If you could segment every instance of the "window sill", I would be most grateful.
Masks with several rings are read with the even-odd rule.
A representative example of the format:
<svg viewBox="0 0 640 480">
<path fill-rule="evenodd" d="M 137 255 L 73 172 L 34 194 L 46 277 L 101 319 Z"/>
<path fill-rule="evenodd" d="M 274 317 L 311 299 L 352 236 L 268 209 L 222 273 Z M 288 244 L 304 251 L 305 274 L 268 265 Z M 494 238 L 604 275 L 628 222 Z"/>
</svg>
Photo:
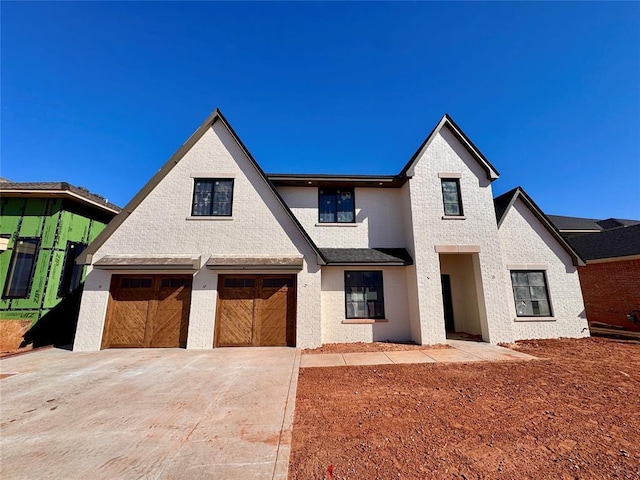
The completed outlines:
<svg viewBox="0 0 640 480">
<path fill-rule="evenodd" d="M 356 227 L 360 224 L 354 222 L 334 223 L 323 223 L 319 222 L 314 225 L 317 227 Z"/>
<path fill-rule="evenodd" d="M 232 216 L 189 216 L 185 218 L 187 219 L 185 220 L 194 220 L 199 221 L 197 220 L 212 221 L 231 221 L 235 218 Z"/>
<path fill-rule="evenodd" d="M 516 317 L 513 321 L 520 322 L 553 322 L 557 320 L 556 317 Z"/>
<path fill-rule="evenodd" d="M 467 217 L 462 215 L 460 216 L 454 216 L 447 215 L 440 217 L 444 220 L 465 220 L 466 218 Z"/>
<path fill-rule="evenodd" d="M 369 324 L 382 323 L 386 323 L 390 320 L 386 319 L 346 319 L 342 321 L 342 324 Z"/>
</svg>

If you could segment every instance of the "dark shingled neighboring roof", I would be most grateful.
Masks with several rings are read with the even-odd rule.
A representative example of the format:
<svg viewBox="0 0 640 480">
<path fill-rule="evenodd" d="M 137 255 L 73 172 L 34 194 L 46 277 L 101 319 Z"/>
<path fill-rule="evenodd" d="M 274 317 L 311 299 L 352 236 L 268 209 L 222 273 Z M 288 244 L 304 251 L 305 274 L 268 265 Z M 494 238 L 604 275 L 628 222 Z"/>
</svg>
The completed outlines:
<svg viewBox="0 0 640 480">
<path fill-rule="evenodd" d="M 53 193 L 57 192 L 61 193 L 70 192 L 85 200 L 117 213 L 121 210 L 118 206 L 109 202 L 102 196 L 92 193 L 84 187 L 78 187 L 65 182 L 20 182 L 2 181 L 0 184 L 0 192 L 7 194 L 12 192 L 29 191 L 45 191 Z"/>
<path fill-rule="evenodd" d="M 570 243 L 580 254 L 587 261 L 591 260 L 640 255 L 640 224 L 626 227 L 621 227 L 597 233 L 589 234 L 569 239 Z"/>
<path fill-rule="evenodd" d="M 369 265 L 375 264 L 400 265 L 410 265 L 414 262 L 407 250 L 403 248 L 320 248 L 327 261 L 327 265 L 336 264 L 345 264 L 354 265 L 358 264 Z"/>
<path fill-rule="evenodd" d="M 599 219 L 594 219 L 575 217 L 552 215 L 547 215 L 547 217 L 559 231 L 574 230 L 588 230 L 599 231 L 603 229 L 598 223 Z"/>
<path fill-rule="evenodd" d="M 640 221 L 634 220 L 613 218 L 603 219 L 604 220 L 587 218 L 552 215 L 546 215 L 549 219 L 559 231 L 563 232 L 591 230 L 595 232 L 600 231 L 604 231 L 625 226 L 640 225 Z"/>
<path fill-rule="evenodd" d="M 640 224 L 640 221 L 636 220 L 621 219 L 613 218 L 602 220 L 597 221 L 597 224 L 605 230 L 621 227 L 631 226 Z"/>
</svg>

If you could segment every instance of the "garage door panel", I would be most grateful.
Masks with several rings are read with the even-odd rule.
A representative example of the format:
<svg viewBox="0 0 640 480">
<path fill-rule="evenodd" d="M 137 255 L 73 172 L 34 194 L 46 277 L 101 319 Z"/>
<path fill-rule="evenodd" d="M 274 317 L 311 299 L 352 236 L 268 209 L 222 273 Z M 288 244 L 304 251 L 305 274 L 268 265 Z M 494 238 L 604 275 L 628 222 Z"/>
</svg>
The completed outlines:
<svg viewBox="0 0 640 480">
<path fill-rule="evenodd" d="M 272 346 L 286 345 L 286 338 L 287 296 L 287 291 L 270 291 L 268 292 L 263 290 L 263 293 L 259 310 L 258 335 L 258 341 L 259 345 Z"/>
<path fill-rule="evenodd" d="M 143 278 L 127 275 L 114 275 L 111 287 L 111 295 L 105 327 L 103 347 L 186 347 L 191 289 L 191 276 L 152 276 Z"/>
<path fill-rule="evenodd" d="M 216 323 L 216 346 L 240 346 L 244 345 L 263 346 L 276 346 L 295 345 L 295 277 L 282 275 L 276 276 L 252 275 L 254 276 L 221 276 L 219 283 L 219 302 Z M 249 284 L 254 288 L 237 288 Z"/>
<path fill-rule="evenodd" d="M 253 293 L 241 292 L 234 292 L 222 299 L 219 312 L 218 346 L 244 345 L 251 345 L 252 341 L 254 302 Z"/>
</svg>

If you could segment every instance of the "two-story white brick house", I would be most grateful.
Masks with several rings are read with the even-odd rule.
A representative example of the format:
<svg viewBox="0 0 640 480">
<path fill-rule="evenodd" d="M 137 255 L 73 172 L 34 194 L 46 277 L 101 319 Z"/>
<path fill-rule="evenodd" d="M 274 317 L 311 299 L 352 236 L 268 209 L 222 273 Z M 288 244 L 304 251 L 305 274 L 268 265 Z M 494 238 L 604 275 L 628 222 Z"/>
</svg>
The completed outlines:
<svg viewBox="0 0 640 480">
<path fill-rule="evenodd" d="M 446 114 L 397 176 L 265 174 L 220 112 L 216 109 L 88 248 L 80 260 L 89 266 L 74 347 L 75 351 L 115 347 L 179 347 L 207 349 L 219 346 L 264 345 L 318 346 L 322 343 L 391 340 L 430 344 L 444 342 L 448 331 L 481 335 L 485 342 L 509 342 L 519 339 L 588 335 L 577 270 L 582 261 L 520 187 L 494 199 L 491 185 L 499 173 Z"/>
</svg>

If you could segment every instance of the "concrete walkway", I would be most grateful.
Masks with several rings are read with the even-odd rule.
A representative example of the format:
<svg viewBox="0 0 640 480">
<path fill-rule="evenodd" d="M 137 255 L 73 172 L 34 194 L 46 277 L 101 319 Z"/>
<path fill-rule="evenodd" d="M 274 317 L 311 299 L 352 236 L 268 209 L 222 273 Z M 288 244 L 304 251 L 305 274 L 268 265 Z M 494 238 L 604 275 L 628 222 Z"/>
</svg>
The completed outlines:
<svg viewBox="0 0 640 480">
<path fill-rule="evenodd" d="M 536 357 L 492 344 L 481 342 L 447 339 L 446 344 L 453 348 L 426 348 L 418 350 L 333 354 L 306 354 L 301 357 L 300 367 L 327 367 L 357 365 L 404 364 L 411 363 L 452 363 L 486 361 L 497 361 L 534 360 Z"/>
<path fill-rule="evenodd" d="M 0 360 L 0 374 L 10 375 L 0 380 L 0 478 L 23 479 L 43 478 L 90 479 L 286 479 L 300 351 L 294 348 L 226 348 L 209 351 L 187 351 L 180 349 L 136 349 L 78 353 L 57 349 L 49 349 Z"/>
</svg>

